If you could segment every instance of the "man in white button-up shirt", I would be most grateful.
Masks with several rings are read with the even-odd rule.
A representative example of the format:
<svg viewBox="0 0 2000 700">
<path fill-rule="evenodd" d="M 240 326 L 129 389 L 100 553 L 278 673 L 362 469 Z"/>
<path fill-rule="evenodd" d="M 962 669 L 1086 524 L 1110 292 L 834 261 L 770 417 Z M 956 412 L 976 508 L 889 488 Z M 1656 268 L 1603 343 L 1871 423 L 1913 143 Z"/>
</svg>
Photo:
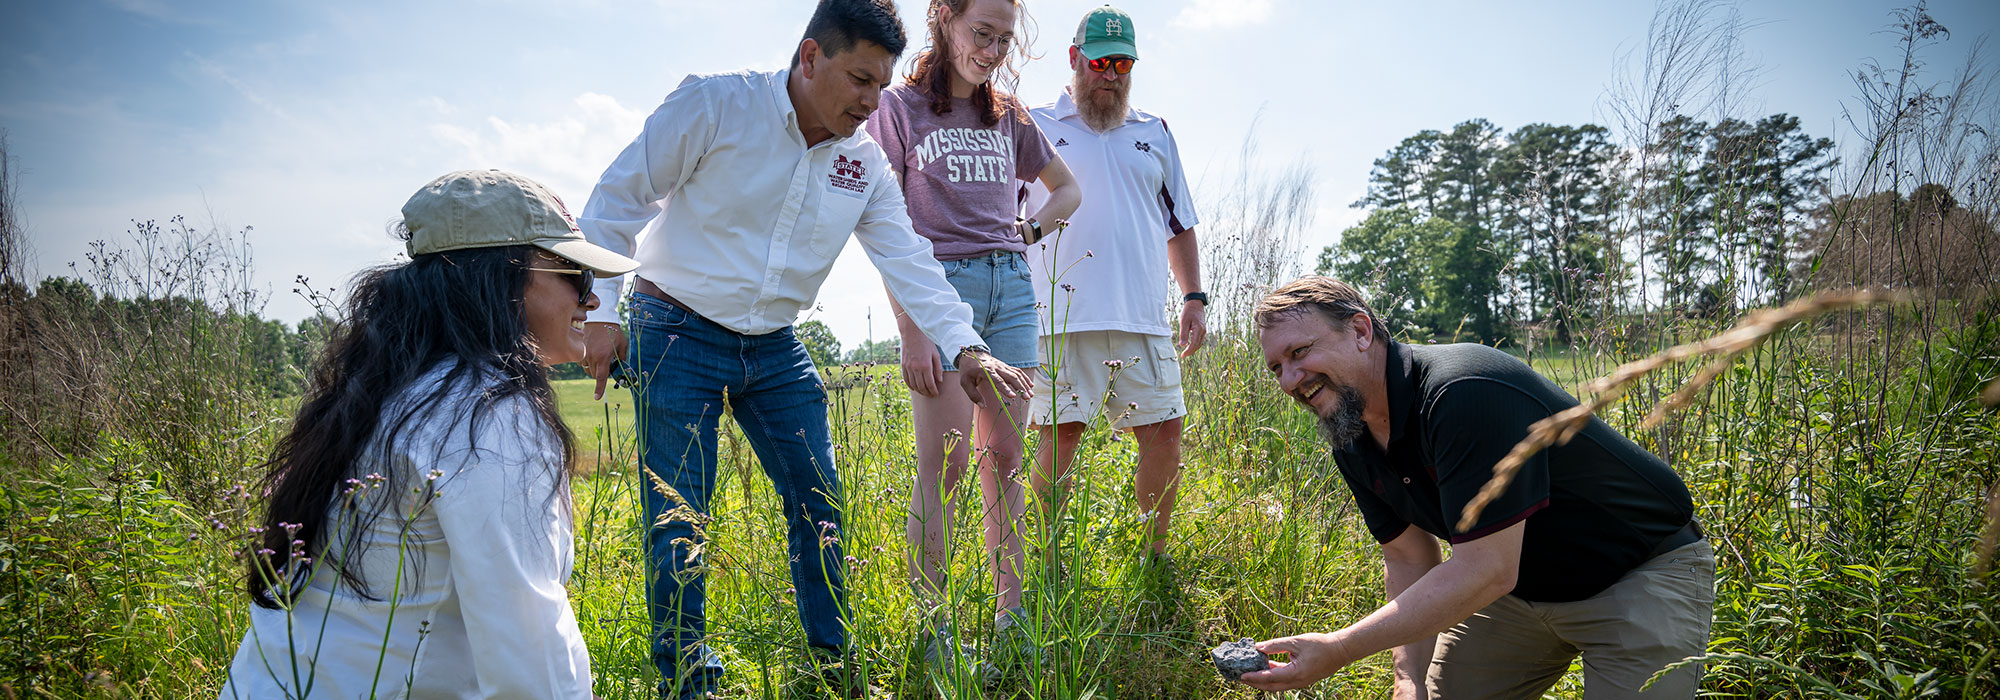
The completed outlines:
<svg viewBox="0 0 2000 700">
<path fill-rule="evenodd" d="M 835 657 L 846 647 L 839 480 L 834 464 L 824 388 L 790 325 L 812 301 L 850 234 L 857 237 L 898 301 L 920 328 L 956 360 L 969 395 L 977 395 L 978 382 L 997 382 L 1002 397 L 1026 398 L 1027 375 L 991 357 L 970 325 L 971 313 L 937 267 L 928 241 L 914 233 L 884 153 L 860 127 L 873 110 L 905 43 L 903 28 L 887 0 L 822 0 L 788 71 L 689 76 L 648 119 L 642 132 L 606 170 L 578 220 L 589 241 L 640 261 L 629 310 L 632 332 L 629 367 L 641 380 L 634 390 L 645 466 L 678 492 L 672 499 L 648 488 L 644 504 L 648 523 L 673 509 L 675 497 L 706 514 L 715 478 L 716 428 L 726 399 L 784 506 L 799 614 L 810 647 Z M 718 658 L 706 648 L 701 535 L 684 517 L 671 517 L 648 532 L 649 596 L 654 624 L 654 662 L 663 675 L 662 693 L 687 697 L 712 689 L 722 673 Z M 627 358 L 627 340 L 609 304 L 589 316 L 585 365 L 597 379 L 600 398 L 613 360 Z M 597 283 L 600 298 L 618 299 L 622 283 L 615 278 Z"/>
</svg>

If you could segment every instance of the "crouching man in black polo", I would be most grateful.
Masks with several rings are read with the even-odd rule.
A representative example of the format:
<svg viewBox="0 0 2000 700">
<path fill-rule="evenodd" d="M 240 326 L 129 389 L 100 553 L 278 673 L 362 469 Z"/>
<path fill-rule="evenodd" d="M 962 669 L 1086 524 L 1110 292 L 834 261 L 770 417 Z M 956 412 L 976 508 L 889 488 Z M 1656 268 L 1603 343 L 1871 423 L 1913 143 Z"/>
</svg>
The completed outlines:
<svg viewBox="0 0 2000 700">
<path fill-rule="evenodd" d="M 1255 312 L 1264 359 L 1283 390 L 1313 412 L 1384 560 L 1388 603 L 1343 629 L 1268 640 L 1257 645 L 1267 653 L 1287 653 L 1290 662 L 1242 678 L 1263 691 L 1304 688 L 1375 652 L 1393 650 L 1396 698 L 1540 698 L 1581 654 L 1587 698 L 1692 698 L 1701 677 L 1699 666 L 1679 668 L 1642 694 L 1638 691 L 1651 675 L 1675 661 L 1705 652 L 1712 617 L 1714 556 L 1694 519 L 1690 493 L 1679 477 L 1659 459 L 1595 418 L 1568 445 L 1553 446 L 1530 458 L 1501 497 L 1486 507 L 1470 530 L 1455 529 L 1464 507 L 1490 478 L 1493 467 L 1539 420 L 1578 404 L 1573 397 L 1511 355 L 1477 344 L 1418 346 L 1394 343 L 1354 287 L 1325 277 L 1304 277 L 1263 298 Z M 1437 539 L 1451 543 L 1451 558 L 1442 559 Z"/>
</svg>

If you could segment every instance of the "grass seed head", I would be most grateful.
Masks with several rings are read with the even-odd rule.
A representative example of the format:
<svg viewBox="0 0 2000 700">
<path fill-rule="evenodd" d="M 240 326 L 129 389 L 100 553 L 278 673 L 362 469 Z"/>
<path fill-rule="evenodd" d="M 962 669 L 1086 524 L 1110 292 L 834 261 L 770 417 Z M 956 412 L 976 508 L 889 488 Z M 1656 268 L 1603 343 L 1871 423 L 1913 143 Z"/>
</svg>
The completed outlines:
<svg viewBox="0 0 2000 700">
<path fill-rule="evenodd" d="M 1712 355 L 1716 358 L 1672 395 L 1655 406 L 1641 426 L 1649 428 L 1692 403 L 1693 399 L 1745 352 L 1758 346 L 1772 335 L 1799 322 L 1832 311 L 1888 302 L 1903 302 L 1913 297 L 1906 291 L 1855 289 L 1825 292 L 1778 308 L 1753 311 L 1728 331 L 1697 342 L 1675 346 L 1654 355 L 1621 365 L 1605 376 L 1585 384 L 1582 392 L 1592 398 L 1530 426 L 1529 434 L 1494 466 L 1492 477 L 1466 506 L 1456 527 L 1462 532 L 1473 528 L 1481 511 L 1503 493 L 1525 461 L 1550 445 L 1565 444 L 1587 425 L 1592 415 L 1621 396 L 1633 382 L 1665 366 L 1699 356 Z"/>
</svg>

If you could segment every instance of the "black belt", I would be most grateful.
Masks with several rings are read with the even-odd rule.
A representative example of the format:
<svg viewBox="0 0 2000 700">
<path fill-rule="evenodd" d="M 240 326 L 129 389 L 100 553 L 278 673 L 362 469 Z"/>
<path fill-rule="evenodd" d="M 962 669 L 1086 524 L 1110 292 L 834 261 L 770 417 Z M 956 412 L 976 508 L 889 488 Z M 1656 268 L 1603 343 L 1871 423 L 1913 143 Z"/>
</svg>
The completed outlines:
<svg viewBox="0 0 2000 700">
<path fill-rule="evenodd" d="M 1647 556 L 1648 560 L 1701 540 L 1706 536 L 1697 519 L 1691 519 L 1683 528 L 1660 541 Z"/>
<path fill-rule="evenodd" d="M 689 306 L 666 293 L 654 283 L 642 277 L 635 277 L 634 288 L 635 292 L 646 294 L 681 309 L 689 315 L 704 321 L 714 322 L 695 311 Z"/>
</svg>

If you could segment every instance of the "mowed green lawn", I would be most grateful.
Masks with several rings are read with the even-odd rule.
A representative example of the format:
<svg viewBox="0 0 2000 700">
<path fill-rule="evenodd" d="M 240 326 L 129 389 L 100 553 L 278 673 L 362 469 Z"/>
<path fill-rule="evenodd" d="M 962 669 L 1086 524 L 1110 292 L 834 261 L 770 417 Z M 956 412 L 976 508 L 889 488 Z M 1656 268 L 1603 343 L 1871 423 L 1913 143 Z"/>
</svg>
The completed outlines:
<svg viewBox="0 0 2000 700">
<path fill-rule="evenodd" d="M 587 473 L 595 471 L 598 464 L 611 456 L 607 439 L 629 441 L 634 417 L 631 391 L 606 384 L 604 400 L 594 399 L 595 379 L 553 381 L 560 413 L 576 437 L 576 448 L 579 464 Z"/>
<path fill-rule="evenodd" d="M 579 464 L 586 473 L 594 473 L 600 463 L 613 460 L 631 461 L 635 414 L 632 390 L 607 384 L 603 400 L 594 399 L 595 379 L 553 380 L 560 413 L 577 438 L 576 447 Z M 900 393 L 904 391 L 896 366 L 884 364 L 869 366 L 839 366 L 821 369 L 827 386 L 835 420 L 851 430 L 878 423 L 882 415 L 878 401 L 884 389 Z M 876 410 L 860 410 L 865 405 Z"/>
</svg>

